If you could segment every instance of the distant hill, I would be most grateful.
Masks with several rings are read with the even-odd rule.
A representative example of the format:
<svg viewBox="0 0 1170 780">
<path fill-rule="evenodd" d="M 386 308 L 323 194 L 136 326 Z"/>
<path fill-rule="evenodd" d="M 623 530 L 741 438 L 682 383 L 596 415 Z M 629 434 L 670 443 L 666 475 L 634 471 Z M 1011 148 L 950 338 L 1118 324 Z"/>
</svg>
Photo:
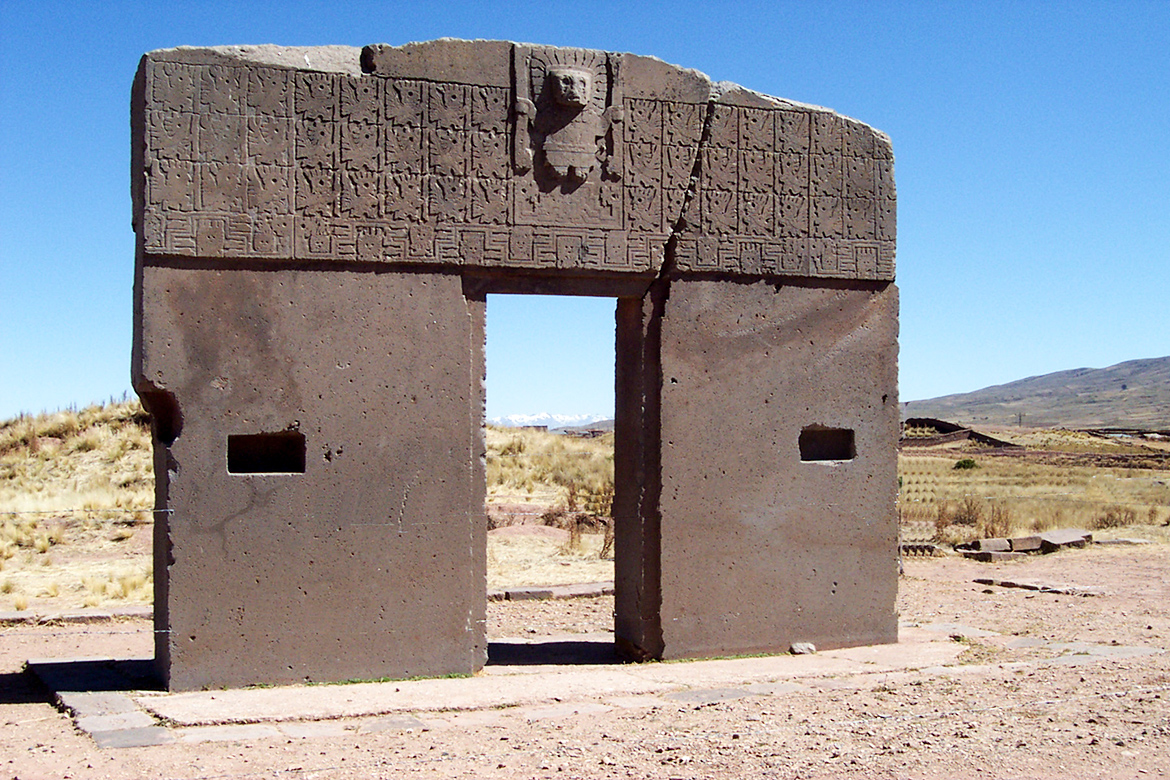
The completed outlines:
<svg viewBox="0 0 1170 780">
<path fill-rule="evenodd" d="M 569 426 L 553 429 L 557 433 L 579 434 L 589 431 L 613 431 L 615 428 L 615 420 L 613 418 L 596 420 L 586 424 L 575 426 Z"/>
<path fill-rule="evenodd" d="M 967 393 L 907 402 L 902 407 L 902 417 L 932 417 L 969 425 L 1019 425 L 1033 427 L 1170 429 L 1170 357 L 1128 361 L 1103 369 L 1081 368 L 1032 377 Z"/>
</svg>

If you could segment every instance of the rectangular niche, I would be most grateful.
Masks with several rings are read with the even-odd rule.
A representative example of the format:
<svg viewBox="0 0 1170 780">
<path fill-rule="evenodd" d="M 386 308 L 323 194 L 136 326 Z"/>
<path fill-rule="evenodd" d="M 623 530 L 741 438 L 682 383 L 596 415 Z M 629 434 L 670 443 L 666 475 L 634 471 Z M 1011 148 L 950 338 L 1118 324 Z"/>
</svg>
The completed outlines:
<svg viewBox="0 0 1170 780">
<path fill-rule="evenodd" d="M 227 453 L 228 472 L 232 474 L 284 474 L 305 473 L 306 447 L 304 435 L 298 431 L 281 431 L 283 432 L 242 435 L 228 435 Z"/>
<path fill-rule="evenodd" d="M 842 461 L 851 460 L 856 456 L 853 429 L 831 428 L 812 424 L 802 429 L 799 438 L 800 461 Z"/>
</svg>

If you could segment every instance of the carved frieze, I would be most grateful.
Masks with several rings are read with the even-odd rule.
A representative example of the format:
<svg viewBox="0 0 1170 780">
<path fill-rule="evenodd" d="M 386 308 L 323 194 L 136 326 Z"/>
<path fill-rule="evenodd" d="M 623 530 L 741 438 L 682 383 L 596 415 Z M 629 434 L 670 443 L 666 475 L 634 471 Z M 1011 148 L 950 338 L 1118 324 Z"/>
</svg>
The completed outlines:
<svg viewBox="0 0 1170 780">
<path fill-rule="evenodd" d="M 650 273 L 660 270 L 672 234 L 677 270 L 892 280 L 896 216 L 893 163 L 888 141 L 870 128 L 827 111 L 778 102 L 741 105 L 660 99 L 650 85 L 624 83 L 621 54 L 519 45 L 511 48 L 511 82 L 462 83 L 383 71 L 361 75 L 303 70 L 185 55 L 172 62 L 167 51 L 148 56 L 141 110 L 142 214 L 137 222 L 147 254 L 408 263 Z"/>
</svg>

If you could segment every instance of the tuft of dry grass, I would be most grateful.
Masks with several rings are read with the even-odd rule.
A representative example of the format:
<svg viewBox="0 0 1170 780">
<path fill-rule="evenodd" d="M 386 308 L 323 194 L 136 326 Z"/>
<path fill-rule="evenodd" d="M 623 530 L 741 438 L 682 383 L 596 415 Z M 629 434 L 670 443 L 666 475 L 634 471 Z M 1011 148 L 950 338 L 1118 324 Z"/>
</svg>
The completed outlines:
<svg viewBox="0 0 1170 780">
<path fill-rule="evenodd" d="M 1103 512 L 1093 520 L 1091 527 L 1096 530 L 1126 527 L 1137 524 L 1138 520 L 1137 512 L 1133 508 L 1113 505 L 1105 508 Z"/>
</svg>

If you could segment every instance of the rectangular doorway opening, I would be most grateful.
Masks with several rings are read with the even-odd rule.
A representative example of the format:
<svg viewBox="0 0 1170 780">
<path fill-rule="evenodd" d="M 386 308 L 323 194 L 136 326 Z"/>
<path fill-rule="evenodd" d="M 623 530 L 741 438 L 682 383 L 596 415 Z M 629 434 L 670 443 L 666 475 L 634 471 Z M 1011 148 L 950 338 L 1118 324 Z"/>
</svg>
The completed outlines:
<svg viewBox="0 0 1170 780">
<path fill-rule="evenodd" d="M 614 663 L 614 594 L 615 391 L 616 299 L 612 297 L 489 294 L 486 307 L 486 493 L 488 602 L 487 613 L 488 664 Z"/>
</svg>

